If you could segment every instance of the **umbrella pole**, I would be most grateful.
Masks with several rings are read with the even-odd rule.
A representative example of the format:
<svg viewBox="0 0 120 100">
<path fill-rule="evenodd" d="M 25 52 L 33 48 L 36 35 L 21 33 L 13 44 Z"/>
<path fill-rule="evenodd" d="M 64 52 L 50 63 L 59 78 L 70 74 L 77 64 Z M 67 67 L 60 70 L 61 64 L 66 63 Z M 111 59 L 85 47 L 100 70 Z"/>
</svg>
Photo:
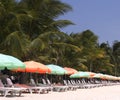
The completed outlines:
<svg viewBox="0 0 120 100">
<path fill-rule="evenodd" d="M 52 75 L 50 73 L 50 80 L 52 84 Z"/>
</svg>

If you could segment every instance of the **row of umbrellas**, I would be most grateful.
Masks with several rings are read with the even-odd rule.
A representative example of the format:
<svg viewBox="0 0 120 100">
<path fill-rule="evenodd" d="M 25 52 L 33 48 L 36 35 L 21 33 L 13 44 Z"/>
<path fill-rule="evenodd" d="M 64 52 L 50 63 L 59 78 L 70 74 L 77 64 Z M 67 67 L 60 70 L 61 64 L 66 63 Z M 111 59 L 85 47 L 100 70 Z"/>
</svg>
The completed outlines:
<svg viewBox="0 0 120 100">
<path fill-rule="evenodd" d="M 105 80 L 120 80 L 120 77 L 118 77 L 110 75 L 100 73 L 86 72 L 78 71 L 80 72 L 78 72 L 74 74 L 70 75 L 70 78 L 95 78 Z"/>
<path fill-rule="evenodd" d="M 99 73 L 87 72 L 78 71 L 72 68 L 68 67 L 64 67 L 64 68 L 60 66 L 52 64 L 46 65 L 43 64 L 35 61 L 29 61 L 23 62 L 16 58 L 12 56 L 8 55 L 0 54 L 0 70 L 2 70 L 6 68 L 13 71 L 22 72 L 40 73 L 45 73 L 59 75 L 63 75 L 65 74 L 70 75 L 70 78 L 98 78 L 105 79 L 116 80 L 120 80 L 120 78 L 118 77 L 116 77 L 111 75 L 107 75 Z"/>
<path fill-rule="evenodd" d="M 0 70 L 4 70 L 6 67 L 9 71 L 10 70 L 21 72 L 25 72 L 38 73 L 47 73 L 60 75 L 67 74 L 72 74 L 76 72 L 77 72 L 77 70 L 70 68 L 66 68 L 68 67 L 63 68 L 60 66 L 52 64 L 46 65 L 43 64 L 35 61 L 29 61 L 23 62 L 20 60 L 12 56 L 3 54 L 0 54 Z"/>
<path fill-rule="evenodd" d="M 45 65 L 35 61 L 27 61 L 23 63 L 27 66 L 24 68 L 17 68 L 12 70 L 15 71 L 20 72 L 24 72 L 39 73 L 45 73 L 57 75 L 62 75 L 66 74 L 70 75 L 75 73 L 78 71 L 76 70 L 71 68 L 65 67 L 63 68 L 60 66 L 52 64 Z"/>
</svg>

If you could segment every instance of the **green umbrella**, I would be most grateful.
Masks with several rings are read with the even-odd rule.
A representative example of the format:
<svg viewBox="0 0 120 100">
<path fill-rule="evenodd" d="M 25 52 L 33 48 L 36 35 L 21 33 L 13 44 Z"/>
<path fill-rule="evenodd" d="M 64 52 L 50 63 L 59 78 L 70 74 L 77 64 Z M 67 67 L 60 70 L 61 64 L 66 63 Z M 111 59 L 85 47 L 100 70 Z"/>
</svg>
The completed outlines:
<svg viewBox="0 0 120 100">
<path fill-rule="evenodd" d="M 51 74 L 58 75 L 63 75 L 67 73 L 67 71 L 63 68 L 60 66 L 52 64 L 48 64 L 50 65 L 46 65 L 51 71 L 50 75 Z"/>
<path fill-rule="evenodd" d="M 70 78 L 88 78 L 90 76 L 88 72 L 84 72 L 80 71 L 80 72 L 70 75 Z"/>
<path fill-rule="evenodd" d="M 12 69 L 21 68 L 25 68 L 25 64 L 23 62 L 16 58 L 12 56 L 3 54 L 0 54 L 0 70 L 4 70 L 6 68 L 10 70 Z"/>
</svg>

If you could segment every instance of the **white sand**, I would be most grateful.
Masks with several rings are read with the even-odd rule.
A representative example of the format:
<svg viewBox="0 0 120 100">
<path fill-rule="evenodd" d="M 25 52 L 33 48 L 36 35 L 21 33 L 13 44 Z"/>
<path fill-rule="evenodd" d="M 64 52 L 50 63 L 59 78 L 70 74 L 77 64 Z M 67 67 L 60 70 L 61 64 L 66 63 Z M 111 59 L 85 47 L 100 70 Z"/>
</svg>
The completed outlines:
<svg viewBox="0 0 120 100">
<path fill-rule="evenodd" d="M 20 97 L 0 97 L 0 100 L 120 100 L 120 85 L 115 85 L 117 86 L 108 86 L 95 88 L 89 89 L 79 89 L 75 91 L 59 92 L 51 92 L 47 94 L 22 94 L 22 96 Z"/>
</svg>

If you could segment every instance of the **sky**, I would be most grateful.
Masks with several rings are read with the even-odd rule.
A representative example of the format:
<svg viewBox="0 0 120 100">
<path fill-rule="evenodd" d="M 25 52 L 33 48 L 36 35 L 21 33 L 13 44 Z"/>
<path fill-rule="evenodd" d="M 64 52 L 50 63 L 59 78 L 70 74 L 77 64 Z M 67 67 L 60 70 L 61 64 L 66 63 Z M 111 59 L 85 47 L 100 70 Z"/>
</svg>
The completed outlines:
<svg viewBox="0 0 120 100">
<path fill-rule="evenodd" d="M 73 9 L 73 10 L 69 12 L 64 15 L 60 16 L 59 20 L 60 19 L 65 19 L 70 20 L 76 25 L 72 25 L 68 26 L 67 27 L 62 29 L 62 31 L 67 33 L 70 34 L 72 32 L 76 33 L 78 32 L 80 33 L 88 29 L 92 31 L 94 34 L 98 36 L 98 41 L 99 43 L 106 42 L 108 41 L 111 45 L 116 40 L 120 41 L 120 0 L 61 0 L 61 1 L 70 5 Z"/>
</svg>

